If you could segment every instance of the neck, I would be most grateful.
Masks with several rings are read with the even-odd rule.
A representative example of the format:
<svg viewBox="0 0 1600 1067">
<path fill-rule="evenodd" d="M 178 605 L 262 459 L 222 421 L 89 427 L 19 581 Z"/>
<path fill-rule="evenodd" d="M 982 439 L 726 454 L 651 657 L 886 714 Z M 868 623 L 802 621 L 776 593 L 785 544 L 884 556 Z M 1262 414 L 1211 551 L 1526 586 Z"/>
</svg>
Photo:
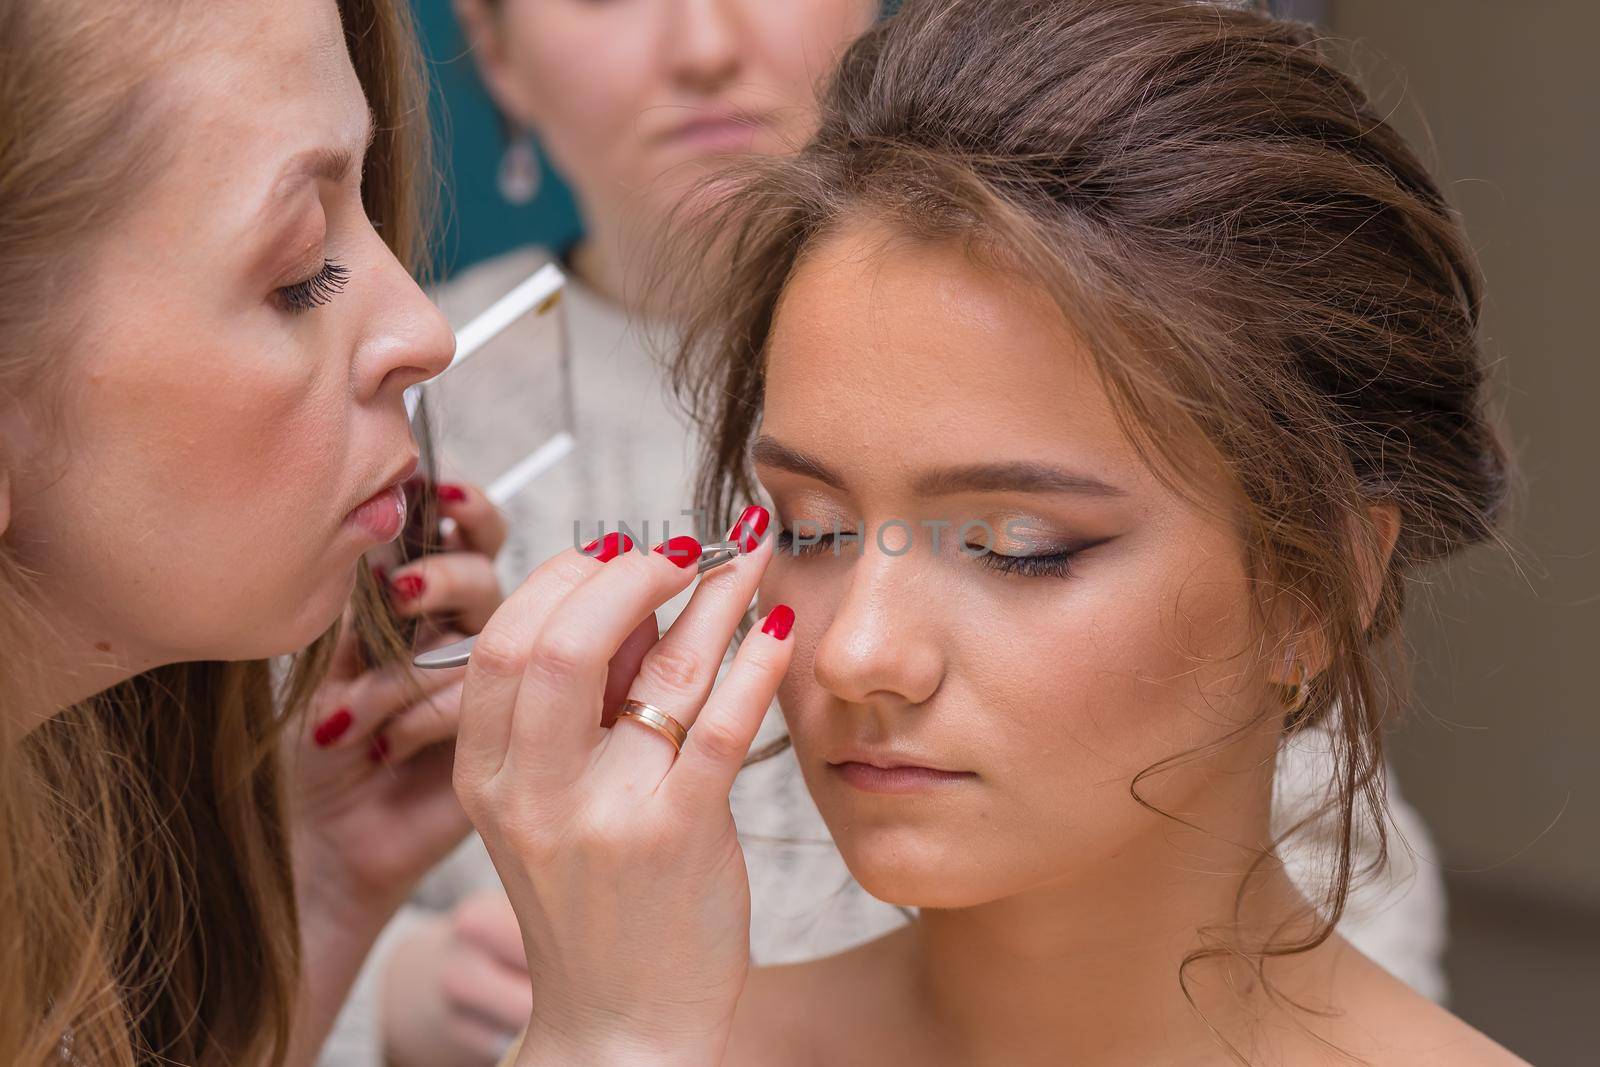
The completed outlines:
<svg viewBox="0 0 1600 1067">
<path fill-rule="evenodd" d="M 30 620 L 31 630 L 28 641 L 7 658 L 4 684 L 7 707 L 16 709 L 11 727 L 21 734 L 29 733 L 63 709 L 83 701 L 157 665 L 153 659 L 147 662 L 137 653 L 91 635 L 73 619 L 35 612 Z"/>
<path fill-rule="evenodd" d="M 961 1062 L 1193 1063 L 1200 1049 L 1223 1051 L 1211 1028 L 1249 1056 L 1254 1024 L 1273 1011 L 1273 1003 L 1248 965 L 1227 956 L 1194 962 L 1183 972 L 1192 1007 L 1178 978 L 1186 956 L 1206 943 L 1196 931 L 1212 929 L 1229 943 L 1258 947 L 1279 922 L 1304 913 L 1306 902 L 1274 861 L 1252 877 L 1236 923 L 1241 851 L 1221 844 L 1196 843 L 1170 823 L 1069 881 L 1057 881 L 975 907 L 924 910 L 907 935 L 919 1016 L 935 1020 L 940 1042 Z M 1274 990 L 1301 998 L 1321 974 L 1338 939 L 1332 939 L 1317 951 L 1271 960 L 1265 973 Z M 1302 936 L 1309 927 L 1304 920 L 1273 934 L 1275 940 Z"/>
<path fill-rule="evenodd" d="M 575 273 L 586 286 L 633 316 L 646 318 L 667 317 L 662 294 L 649 288 L 649 275 L 661 252 L 659 220 L 622 205 L 592 205 L 585 201 L 583 213 L 585 231 L 583 239 L 574 248 L 571 258 Z"/>
</svg>

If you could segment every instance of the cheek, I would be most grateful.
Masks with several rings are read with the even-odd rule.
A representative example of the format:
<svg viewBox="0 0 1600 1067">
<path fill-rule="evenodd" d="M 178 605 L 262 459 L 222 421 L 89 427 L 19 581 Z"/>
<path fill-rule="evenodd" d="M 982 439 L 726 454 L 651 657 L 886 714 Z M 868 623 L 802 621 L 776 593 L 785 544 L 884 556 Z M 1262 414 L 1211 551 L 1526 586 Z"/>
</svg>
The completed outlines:
<svg viewBox="0 0 1600 1067">
<path fill-rule="evenodd" d="M 807 564 L 789 558 L 781 550 L 776 552 L 759 589 L 756 607 L 757 618 L 762 617 L 779 604 L 788 605 L 795 613 L 795 622 L 789 640 L 795 642 L 790 665 L 780 686 L 779 701 L 792 730 L 804 708 L 819 701 L 822 695 L 813 675 L 813 656 L 816 642 L 832 617 L 835 598 L 832 585 L 817 574 L 802 570 Z"/>
<path fill-rule="evenodd" d="M 877 5 L 859 0 L 814 0 L 805 4 L 779 5 L 762 4 L 762 17 L 753 26 L 751 45 L 744 58 L 748 64 L 758 67 L 774 82 L 790 91 L 794 102 L 813 101 L 819 86 L 818 72 L 829 68 L 854 39 L 871 27 L 876 19 Z"/>
<path fill-rule="evenodd" d="M 819 72 L 830 68 L 853 39 L 872 25 L 875 10 L 861 3 L 830 3 L 782 5 L 781 14 L 771 14 L 773 8 L 766 7 L 745 60 L 750 70 L 739 86 L 747 92 L 758 86 L 761 93 L 752 95 L 764 106 L 772 109 L 775 128 L 758 147 L 770 153 L 792 152 L 795 138 L 808 138 L 815 124 Z"/>
<path fill-rule="evenodd" d="M 760 589 L 758 611 L 763 614 L 781 602 L 795 611 L 795 623 L 789 639 L 794 644 L 789 667 L 779 687 L 778 702 L 801 764 L 808 764 L 820 739 L 837 734 L 836 725 L 826 719 L 835 712 L 832 697 L 820 684 L 815 673 L 816 648 L 834 621 L 848 580 L 848 562 L 815 557 L 794 560 L 782 552 L 776 553 Z"/>
<path fill-rule="evenodd" d="M 163 652 L 226 651 L 238 635 L 292 648 L 295 640 L 274 631 L 279 626 L 316 635 L 331 615 L 324 607 L 307 615 L 307 597 L 324 586 L 340 595 L 327 552 L 348 504 L 349 487 L 341 473 L 349 450 L 345 377 L 302 351 L 264 351 L 261 337 L 241 336 L 236 322 L 233 331 L 196 329 L 191 333 L 217 340 L 203 351 L 174 348 L 169 338 L 123 336 L 99 349 L 109 355 L 79 375 L 62 414 L 68 431 L 59 460 L 64 476 L 38 493 L 45 570 L 67 601 L 96 605 L 96 622 L 117 640 Z"/>
<path fill-rule="evenodd" d="M 528 44 L 519 55 L 516 68 L 540 135 L 540 144 L 559 171 L 580 179 L 614 170 L 618 158 L 628 155 L 640 137 L 640 114 L 647 105 L 648 73 L 654 65 L 644 34 L 619 29 L 610 21 L 587 21 L 583 26 L 547 25 L 536 19 L 514 30 Z"/>
<path fill-rule="evenodd" d="M 207 527 L 240 525 L 275 513 L 273 528 L 283 529 L 283 516 L 296 506 L 304 520 L 327 511 L 337 502 L 328 496 L 343 488 L 335 474 L 347 453 L 348 417 L 339 382 L 320 362 L 300 351 L 284 351 L 280 358 L 245 359 L 245 350 L 166 353 L 159 369 L 118 389 L 101 382 L 93 406 L 99 410 L 109 434 L 99 445 L 134 458 L 147 492 L 169 514 L 180 504 L 193 521 Z M 143 413 L 163 412 L 157 420 Z"/>
<path fill-rule="evenodd" d="M 1226 548 L 1211 553 L 1198 548 L 1173 557 L 1086 568 L 1083 577 L 1067 580 L 1057 594 L 1039 593 L 977 621 L 964 640 L 977 653 L 961 664 L 973 695 L 991 718 L 983 750 L 996 766 L 996 785 L 1009 799 L 1000 807 L 1029 828 L 1056 826 L 1085 851 L 1111 850 L 1153 818 L 1129 793 L 1136 776 L 1170 758 L 1197 752 L 1195 759 L 1139 780 L 1138 794 L 1159 808 L 1186 811 L 1202 824 L 1244 801 L 1257 778 L 1245 772 L 1265 759 L 1259 745 L 1232 741 L 1213 753 L 1196 751 L 1224 739 L 1255 710 L 1240 661 L 1252 642 L 1244 577 Z"/>
</svg>

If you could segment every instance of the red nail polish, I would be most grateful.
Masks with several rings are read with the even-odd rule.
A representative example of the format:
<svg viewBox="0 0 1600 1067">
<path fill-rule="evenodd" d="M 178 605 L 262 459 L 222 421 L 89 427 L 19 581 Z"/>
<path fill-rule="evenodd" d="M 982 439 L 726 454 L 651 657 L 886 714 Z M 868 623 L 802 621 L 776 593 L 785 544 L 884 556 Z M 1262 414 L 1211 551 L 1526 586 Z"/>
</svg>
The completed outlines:
<svg viewBox="0 0 1600 1067">
<path fill-rule="evenodd" d="M 388 586 L 388 569 L 380 565 L 371 567 L 371 571 L 376 582 L 380 588 Z"/>
<path fill-rule="evenodd" d="M 401 601 L 409 601 L 415 599 L 421 595 L 425 587 L 424 579 L 419 574 L 401 575 L 393 581 L 390 588 L 395 598 Z"/>
<path fill-rule="evenodd" d="M 461 502 L 467 500 L 467 494 L 464 488 L 455 484 L 441 483 L 436 488 L 437 498 L 442 502 Z"/>
<path fill-rule="evenodd" d="M 313 735 L 315 743 L 320 747 L 326 747 L 332 744 L 345 733 L 353 721 L 353 716 L 349 708 L 339 708 L 315 728 Z"/>
<path fill-rule="evenodd" d="M 757 505 L 750 505 L 744 511 L 728 534 L 727 540 L 736 540 L 740 543 L 742 552 L 752 552 L 760 542 L 761 536 L 766 531 L 770 517 L 769 512 L 764 507 Z"/>
<path fill-rule="evenodd" d="M 651 551 L 664 555 L 680 568 L 687 568 L 695 564 L 702 554 L 702 546 L 695 538 L 685 535 L 674 537 L 655 546 Z"/>
<path fill-rule="evenodd" d="M 614 531 L 590 542 L 580 550 L 601 562 L 606 562 L 633 549 L 634 544 L 629 536 Z"/>
<path fill-rule="evenodd" d="M 795 616 L 793 610 L 786 605 L 780 604 L 773 608 L 762 628 L 762 632 L 769 634 L 779 641 L 785 639 L 791 631 Z"/>
<path fill-rule="evenodd" d="M 381 762 L 388 754 L 390 747 L 388 740 L 385 736 L 379 735 L 373 739 L 369 746 L 367 757 L 373 763 Z"/>
</svg>

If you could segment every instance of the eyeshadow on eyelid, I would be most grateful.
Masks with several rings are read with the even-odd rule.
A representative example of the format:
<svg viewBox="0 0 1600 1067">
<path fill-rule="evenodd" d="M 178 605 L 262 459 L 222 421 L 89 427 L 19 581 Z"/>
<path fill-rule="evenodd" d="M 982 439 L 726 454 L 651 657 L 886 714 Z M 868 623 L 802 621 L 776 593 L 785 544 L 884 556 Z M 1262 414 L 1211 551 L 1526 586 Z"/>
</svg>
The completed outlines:
<svg viewBox="0 0 1600 1067">
<path fill-rule="evenodd" d="M 996 541 L 1003 545 L 1013 545 L 1029 549 L 1052 551 L 1062 551 L 1069 547 L 1071 538 L 1053 528 L 1013 518 L 991 523 Z"/>
</svg>

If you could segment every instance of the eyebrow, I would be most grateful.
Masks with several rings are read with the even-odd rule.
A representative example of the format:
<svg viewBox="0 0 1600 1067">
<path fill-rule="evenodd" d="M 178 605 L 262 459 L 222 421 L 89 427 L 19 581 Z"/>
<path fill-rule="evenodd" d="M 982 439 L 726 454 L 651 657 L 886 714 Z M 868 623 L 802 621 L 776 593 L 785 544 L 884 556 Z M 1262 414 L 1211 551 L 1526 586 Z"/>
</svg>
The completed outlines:
<svg viewBox="0 0 1600 1067">
<path fill-rule="evenodd" d="M 337 183 L 345 179 L 356 164 L 357 156 L 347 147 L 318 146 L 298 153 L 290 159 L 281 172 L 278 186 L 291 177 L 300 176 Z M 375 118 L 369 106 L 366 112 L 366 122 L 361 141 L 361 158 L 364 158 L 374 139 L 376 132 Z"/>
<path fill-rule="evenodd" d="M 919 495 L 930 496 L 948 495 L 962 491 L 1058 493 L 1113 498 L 1129 496 L 1128 491 L 1087 474 L 1032 461 L 1012 461 L 954 466 L 924 471 L 915 478 L 912 489 Z M 756 463 L 808 477 L 841 491 L 845 489 L 843 478 L 816 458 L 762 434 L 753 446 L 752 457 Z"/>
</svg>

